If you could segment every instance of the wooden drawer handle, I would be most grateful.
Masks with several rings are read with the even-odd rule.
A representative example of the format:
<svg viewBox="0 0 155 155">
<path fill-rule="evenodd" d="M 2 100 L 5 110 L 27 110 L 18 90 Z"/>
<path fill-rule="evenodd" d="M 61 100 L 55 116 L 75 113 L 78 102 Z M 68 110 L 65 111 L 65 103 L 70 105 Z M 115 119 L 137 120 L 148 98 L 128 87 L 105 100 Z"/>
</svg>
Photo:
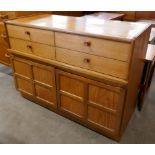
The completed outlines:
<svg viewBox="0 0 155 155">
<path fill-rule="evenodd" d="M 31 45 L 27 45 L 27 49 L 28 48 L 32 50 L 32 46 Z"/>
<path fill-rule="evenodd" d="M 84 61 L 86 63 L 90 63 L 91 60 L 87 58 L 85 58 Z"/>
<path fill-rule="evenodd" d="M 30 32 L 29 31 L 25 31 L 25 34 L 30 35 Z"/>
<path fill-rule="evenodd" d="M 89 47 L 90 45 L 91 47 L 91 42 L 90 41 L 86 41 L 85 40 L 84 45 Z"/>
<path fill-rule="evenodd" d="M 1 34 L 1 37 L 5 39 L 8 37 L 6 34 Z"/>
<path fill-rule="evenodd" d="M 10 58 L 10 55 L 6 53 L 5 56 L 5 57 Z"/>
<path fill-rule="evenodd" d="M 3 19 L 8 19 L 8 15 L 2 15 L 1 13 L 0 18 Z"/>
</svg>

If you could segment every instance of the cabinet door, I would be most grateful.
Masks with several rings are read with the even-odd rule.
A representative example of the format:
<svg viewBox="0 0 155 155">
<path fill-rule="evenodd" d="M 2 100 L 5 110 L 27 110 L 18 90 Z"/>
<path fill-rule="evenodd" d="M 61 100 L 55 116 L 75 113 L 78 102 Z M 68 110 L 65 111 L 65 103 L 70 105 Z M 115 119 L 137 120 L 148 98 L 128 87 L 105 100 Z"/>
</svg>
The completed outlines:
<svg viewBox="0 0 155 155">
<path fill-rule="evenodd" d="M 72 74 L 58 70 L 57 71 L 57 77 L 56 75 L 57 81 L 58 101 L 59 109 L 64 112 L 66 112 L 70 114 L 79 118 L 82 118 L 83 121 L 90 125 L 103 131 L 107 132 L 111 134 L 118 134 L 121 121 L 122 112 L 124 101 L 125 92 L 123 88 L 108 85 L 103 83 L 88 79 Z"/>
<path fill-rule="evenodd" d="M 5 27 L 3 22 L 0 22 L 0 62 L 4 64 L 9 65 L 10 64 L 10 60 L 8 55 L 7 52 L 8 47 L 9 49 L 8 43 L 8 39 L 7 41 Z"/>
<path fill-rule="evenodd" d="M 23 59 L 17 57 L 13 57 L 12 62 L 16 84 L 17 89 L 23 93 L 25 93 L 32 96 L 36 99 L 46 103 L 50 105 L 51 106 L 56 107 L 56 97 L 55 78 L 55 71 L 53 67 L 48 66 L 38 63 Z"/>
<path fill-rule="evenodd" d="M 108 132 L 113 133 L 118 132 L 121 120 L 121 117 L 124 100 L 124 90 L 120 88 L 114 87 L 100 83 L 92 81 L 88 84 L 88 111 L 87 120 L 92 124 L 93 124 L 99 128 L 100 128 L 107 131 Z"/>
<path fill-rule="evenodd" d="M 58 97 L 58 101 L 59 109 L 64 112 L 74 116 L 80 119 L 83 119 L 86 115 L 86 110 L 85 95 L 86 93 L 85 88 L 85 84 L 81 79 L 81 77 L 68 73 L 58 70 L 57 71 L 57 82 L 58 90 L 57 88 Z"/>
<path fill-rule="evenodd" d="M 56 100 L 55 95 L 56 97 L 55 80 L 55 72 L 53 67 L 46 66 L 39 64 L 33 63 L 33 68 L 32 66 L 33 73 L 33 77 L 35 90 L 35 94 L 36 98 L 37 98 L 50 104 L 54 106 L 56 106 Z"/>
<path fill-rule="evenodd" d="M 28 61 L 16 58 L 13 58 L 12 61 L 12 65 L 14 73 L 15 80 L 16 84 L 16 88 L 20 91 L 27 94 L 32 95 L 34 94 L 33 85 L 32 75 L 31 68 L 31 63 Z"/>
</svg>

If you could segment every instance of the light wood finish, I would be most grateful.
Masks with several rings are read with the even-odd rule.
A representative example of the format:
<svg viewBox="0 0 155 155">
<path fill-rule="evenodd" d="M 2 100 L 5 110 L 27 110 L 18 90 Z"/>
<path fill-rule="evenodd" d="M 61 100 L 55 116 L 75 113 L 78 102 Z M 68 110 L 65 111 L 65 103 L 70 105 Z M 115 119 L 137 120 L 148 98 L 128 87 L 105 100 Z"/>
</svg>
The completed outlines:
<svg viewBox="0 0 155 155">
<path fill-rule="evenodd" d="M 23 40 L 19 39 L 11 38 L 9 39 L 10 43 L 12 49 L 27 53 L 33 54 L 41 57 L 51 59 L 55 59 L 55 48 L 52 46 L 47 45 L 43 44 L 41 44 L 33 42 Z"/>
<path fill-rule="evenodd" d="M 76 66 L 84 68 L 98 72 L 110 75 L 124 79 L 127 79 L 128 77 L 129 64 L 124 62 L 122 62 L 117 60 L 109 59 L 102 57 L 92 55 L 81 53 L 74 51 L 69 50 L 60 48 L 57 48 L 56 51 L 56 60 L 60 61 L 61 62 Z"/>
<path fill-rule="evenodd" d="M 57 48 L 58 47 L 74 50 L 83 52 L 94 55 L 102 56 L 128 62 L 130 61 L 131 51 L 131 44 L 127 43 L 119 42 L 115 41 L 107 40 L 100 39 L 87 37 L 76 35 L 67 34 L 63 33 L 58 33 L 58 31 L 55 35 L 56 40 L 55 40 Z"/>
<path fill-rule="evenodd" d="M 120 122 L 120 116 L 122 109 L 122 105 L 124 102 L 124 90 L 116 87 L 114 87 L 100 83 L 71 74 L 58 70 L 57 71 L 57 82 L 58 98 L 58 102 L 60 110 L 62 110 L 66 112 L 75 117 L 80 117 L 77 119 L 80 119 L 89 123 L 98 128 L 102 128 L 102 129 L 112 133 L 115 134 L 119 131 L 118 130 Z M 112 97 L 113 99 L 110 98 Z M 100 98 L 102 99 L 97 99 Z M 113 109 L 110 108 L 112 107 Z"/>
<path fill-rule="evenodd" d="M 85 114 L 84 96 L 85 86 L 83 82 L 79 80 L 72 78 L 68 77 L 70 76 L 65 76 L 65 74 L 57 74 L 57 78 L 58 88 L 57 87 L 59 94 L 58 98 L 59 109 L 64 111 L 70 114 L 71 114 L 76 117 L 83 118 Z"/>
<path fill-rule="evenodd" d="M 37 98 L 46 102 L 48 102 L 53 105 L 55 101 L 55 94 L 54 90 L 47 88 L 49 87 L 44 87 L 38 84 L 35 84 L 35 89 L 36 95 L 35 93 L 36 97 Z"/>
<path fill-rule="evenodd" d="M 26 80 L 19 77 L 16 77 L 15 81 L 16 79 L 16 85 L 18 90 L 24 93 L 26 93 L 30 95 L 33 95 L 33 86 L 31 82 L 31 81 Z"/>
<path fill-rule="evenodd" d="M 55 79 L 55 72 L 53 67 L 49 67 L 35 63 L 34 63 L 32 71 L 33 73 L 33 80 L 35 84 L 34 83 L 35 90 L 35 94 L 36 98 L 37 98 L 49 103 L 50 104 L 54 106 L 56 106 L 56 96 Z"/>
<path fill-rule="evenodd" d="M 25 40 L 27 40 L 39 43 L 43 43 L 49 45 L 54 45 L 54 33 L 51 31 L 40 30 L 31 28 L 23 27 L 18 26 L 18 27 L 11 25 L 7 25 L 7 28 L 9 37 L 17 38 Z"/>
<path fill-rule="evenodd" d="M 33 11 L 0 11 L 0 63 L 10 66 L 10 55 L 7 51 L 7 50 L 9 47 L 9 43 L 7 33 L 5 28 L 4 21 L 11 19 L 20 18 L 18 17 L 25 16 L 31 16 L 35 14 L 40 14 L 47 13 L 51 14 L 53 12 Z"/>
<path fill-rule="evenodd" d="M 45 70 L 44 68 L 36 67 L 38 66 L 33 66 L 32 71 L 33 69 L 33 77 L 35 82 L 42 83 L 48 86 L 53 86 L 54 84 L 54 77 L 53 76 L 54 72 L 54 68 L 50 67 L 52 68 L 49 68 L 49 70 Z"/>
<path fill-rule="evenodd" d="M 144 61 L 146 54 L 148 43 L 150 33 L 151 29 L 151 27 L 148 29 L 143 33 L 136 39 L 134 48 L 130 69 L 130 71 L 129 76 L 130 74 L 129 81 L 128 90 L 125 107 L 124 108 L 123 120 L 122 125 L 122 130 L 124 130 L 126 128 L 127 124 L 131 117 L 134 111 L 136 106 L 136 102 L 138 98 L 138 94 L 140 90 L 141 84 L 141 79 L 143 71 L 145 61 Z"/>
<path fill-rule="evenodd" d="M 114 111 L 114 113 L 117 109 L 117 107 L 119 103 L 119 97 L 118 93 L 117 93 L 114 91 L 109 91 L 109 89 L 96 86 L 92 85 L 89 85 L 89 94 L 88 99 L 89 97 L 89 103 L 96 105 L 100 107 L 102 107 L 108 109 L 110 110 L 108 111 Z"/>
<path fill-rule="evenodd" d="M 121 87 L 127 87 L 128 83 L 128 82 L 129 81 L 125 80 L 115 77 L 105 74 L 100 73 L 86 69 L 85 69 L 78 67 L 69 65 L 58 61 L 47 59 L 30 54 L 17 51 L 17 50 L 8 49 L 9 52 L 14 55 L 20 57 L 18 56 L 22 56 L 21 55 L 27 58 L 28 59 L 32 59 L 37 60 L 42 62 L 47 63 L 53 66 L 60 68 L 62 68 L 68 71 L 81 75 L 85 77 L 89 77 L 89 78 L 93 79 L 106 83 L 115 85 Z"/>
<path fill-rule="evenodd" d="M 52 31 L 56 31 L 68 33 L 78 34 L 96 37 L 101 38 L 124 41 L 126 42 L 130 42 L 132 41 L 147 29 L 150 25 L 145 23 L 126 22 L 118 21 L 111 21 L 109 20 L 105 22 L 104 20 L 100 19 L 88 19 L 90 20 L 80 17 L 70 17 L 66 16 L 50 15 L 37 15 L 35 16 L 27 17 L 13 20 L 9 21 L 6 21 L 8 28 L 11 25 L 25 26 L 28 30 L 29 28 L 27 27 L 36 28 L 43 29 Z M 14 28 L 17 29 L 13 32 L 18 31 L 19 33 L 18 29 Z M 40 30 L 36 29 L 35 31 L 37 32 Z M 42 40 L 44 40 L 42 36 L 41 34 Z M 41 32 L 46 32 L 42 30 Z M 22 33 L 22 37 L 26 38 L 24 37 Z M 18 34 L 14 34 L 15 36 Z M 38 38 L 37 36 L 36 41 Z M 52 41 L 52 40 L 53 39 L 49 40 Z"/>
<path fill-rule="evenodd" d="M 31 17 L 14 20 L 6 22 L 7 26 L 14 26 L 16 30 L 20 27 L 24 27 L 29 29 L 33 29 L 37 31 L 35 38 L 40 31 L 50 31 L 54 34 L 50 41 L 54 40 L 54 44 L 50 46 L 56 49 L 55 54 L 56 59 L 54 60 L 33 54 L 29 52 L 22 52 L 21 50 L 13 49 L 8 50 L 11 54 L 12 58 L 12 62 L 17 61 L 22 61 L 21 67 L 26 68 L 26 73 L 22 73 L 22 69 L 19 68 L 20 63 L 13 64 L 15 80 L 18 78 L 25 80 L 20 82 L 21 86 L 20 90 L 23 96 L 44 106 L 58 113 L 112 138 L 119 140 L 128 123 L 135 108 L 140 86 L 141 79 L 149 36 L 151 25 L 147 24 L 116 21 L 106 21 L 99 19 L 91 18 L 91 19 L 60 16 L 39 15 Z M 32 91 L 28 92 L 27 87 L 22 86 L 27 82 L 32 87 Z M 28 41 L 32 44 L 37 42 L 33 40 L 27 40 L 23 38 L 24 41 Z M 92 46 L 93 53 L 89 50 Z M 15 35 L 9 38 L 16 38 Z M 42 44 L 47 45 L 44 41 Z M 18 70 L 19 74 L 15 74 Z M 30 70 L 30 75 L 28 74 Z"/>
<path fill-rule="evenodd" d="M 49 104 L 52 106 L 56 107 L 56 97 L 55 78 L 55 72 L 53 67 L 45 66 L 44 65 L 33 62 L 18 58 L 12 58 L 12 65 L 13 67 L 16 84 L 16 88 L 20 91 L 24 93 L 26 93 L 35 97 L 36 98 Z"/>
<path fill-rule="evenodd" d="M 13 60 L 14 70 L 14 74 L 17 75 L 22 76 L 26 78 L 31 79 L 32 75 L 31 77 L 31 67 L 29 63 L 18 60 Z"/>
<path fill-rule="evenodd" d="M 91 106 L 88 106 L 88 121 L 89 121 L 94 124 L 100 127 L 101 128 L 109 130 L 110 130 L 112 133 L 115 128 L 116 124 L 116 117 L 113 115 L 107 112 L 103 111 L 99 109 L 97 109 Z"/>
</svg>

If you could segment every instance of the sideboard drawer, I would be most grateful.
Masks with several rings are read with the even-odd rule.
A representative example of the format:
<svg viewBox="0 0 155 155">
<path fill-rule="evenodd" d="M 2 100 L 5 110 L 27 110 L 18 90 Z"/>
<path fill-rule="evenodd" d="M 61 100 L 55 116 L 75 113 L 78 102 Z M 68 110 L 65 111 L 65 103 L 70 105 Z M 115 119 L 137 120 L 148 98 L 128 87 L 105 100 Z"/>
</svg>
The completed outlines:
<svg viewBox="0 0 155 155">
<path fill-rule="evenodd" d="M 87 53 L 94 55 L 102 56 L 104 57 L 111 58 L 119 60 L 128 62 L 130 61 L 131 51 L 131 45 L 130 43 L 120 42 L 110 40 L 100 39 L 90 37 L 86 37 L 77 35 L 74 35 L 62 33 L 57 32 L 55 35 L 56 46 L 68 49 L 79 51 Z"/>
<path fill-rule="evenodd" d="M 110 75 L 124 79 L 127 79 L 128 77 L 128 72 L 129 64 L 125 62 L 120 61 L 106 58 L 92 55 L 69 50 L 60 48 L 56 48 L 56 60 L 61 62 L 87 69 L 98 72 Z"/>
<path fill-rule="evenodd" d="M 36 54 L 35 55 L 49 59 L 55 59 L 55 48 L 51 46 L 37 43 L 32 42 L 28 41 L 25 41 L 20 39 L 10 38 L 10 41 L 11 49 L 20 51 L 21 52 L 32 54 Z"/>
<path fill-rule="evenodd" d="M 37 29 L 30 28 L 18 26 L 11 25 L 7 25 L 7 28 L 9 37 L 17 38 L 27 40 L 36 42 L 45 44 L 50 45 L 54 45 L 54 32 L 45 30 Z"/>
</svg>

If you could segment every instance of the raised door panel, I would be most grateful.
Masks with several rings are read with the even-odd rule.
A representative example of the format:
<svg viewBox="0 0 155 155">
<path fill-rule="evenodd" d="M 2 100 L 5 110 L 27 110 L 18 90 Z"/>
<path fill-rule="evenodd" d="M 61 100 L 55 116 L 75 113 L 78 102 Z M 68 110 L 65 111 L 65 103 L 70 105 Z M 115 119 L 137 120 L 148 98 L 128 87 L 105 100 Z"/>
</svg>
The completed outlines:
<svg viewBox="0 0 155 155">
<path fill-rule="evenodd" d="M 85 117 L 86 113 L 85 114 L 86 108 L 86 103 L 84 103 L 85 95 L 85 84 L 81 79 L 80 77 L 75 75 L 58 70 L 57 71 L 57 88 L 59 109 L 81 119 L 82 119 Z"/>
<path fill-rule="evenodd" d="M 99 128 L 107 131 L 114 134 L 117 133 L 118 133 L 121 121 L 121 118 L 122 112 L 125 96 L 125 90 L 121 88 L 117 87 L 109 86 L 111 85 L 106 85 L 102 83 L 94 81 L 90 81 L 89 85 L 88 86 L 88 112 L 87 119 L 90 123 Z"/>
<path fill-rule="evenodd" d="M 52 45 L 53 47 L 54 43 L 54 32 L 45 30 L 31 28 L 18 26 L 12 25 L 7 24 L 7 28 L 9 37 L 17 38 L 21 39 L 35 42 L 40 43 L 46 44 L 48 45 Z"/>
<path fill-rule="evenodd" d="M 83 99 L 84 95 L 84 86 L 82 82 L 76 79 L 70 77 L 64 76 L 66 75 L 62 75 L 59 77 L 60 81 L 60 91 L 64 92 L 65 94 L 65 92 L 73 95 L 82 99 Z"/>
<path fill-rule="evenodd" d="M 13 59 L 12 62 L 13 64 L 14 74 L 18 76 L 21 76 L 27 79 L 31 79 L 32 77 L 31 71 L 31 67 L 30 63 L 27 62 L 29 61 L 25 61 L 18 59 Z"/>
<path fill-rule="evenodd" d="M 111 90 L 109 90 L 105 88 L 97 86 L 90 84 L 89 87 L 89 103 L 94 104 L 102 108 L 108 109 L 108 110 L 112 111 L 116 111 L 118 109 L 119 103 L 119 94 Z"/>
<path fill-rule="evenodd" d="M 88 121 L 92 122 L 95 125 L 108 131 L 113 132 L 115 131 L 116 123 L 117 123 L 116 120 L 116 116 L 108 112 L 95 108 L 92 106 L 88 106 Z"/>
<path fill-rule="evenodd" d="M 34 81 L 39 82 L 37 83 L 41 83 L 48 86 L 53 86 L 55 85 L 55 81 L 54 68 L 52 67 L 48 68 L 47 66 L 48 69 L 44 69 L 46 68 L 44 67 L 33 65 L 33 75 Z"/>
<path fill-rule="evenodd" d="M 15 77 L 16 85 L 17 89 L 22 92 L 30 95 L 33 95 L 33 86 L 32 81 L 21 78 L 17 76 Z"/>
<path fill-rule="evenodd" d="M 35 94 L 37 98 L 44 101 L 49 103 L 53 105 L 55 104 L 55 92 L 54 91 L 56 90 L 52 89 L 51 89 L 48 87 L 43 86 L 36 83 L 35 84 Z"/>
<path fill-rule="evenodd" d="M 51 105 L 56 106 L 56 94 L 55 77 L 55 71 L 53 67 L 47 66 L 41 64 L 35 63 L 33 63 L 32 72 L 33 70 L 33 77 L 35 90 L 35 94 L 36 98 L 40 99 L 41 100 L 50 104 Z"/>
<path fill-rule="evenodd" d="M 78 117 L 82 117 L 81 118 L 84 116 L 85 108 L 83 103 L 78 101 L 78 100 L 72 98 L 68 96 L 64 95 L 61 94 L 60 97 L 61 109 L 65 111 Z"/>
</svg>

